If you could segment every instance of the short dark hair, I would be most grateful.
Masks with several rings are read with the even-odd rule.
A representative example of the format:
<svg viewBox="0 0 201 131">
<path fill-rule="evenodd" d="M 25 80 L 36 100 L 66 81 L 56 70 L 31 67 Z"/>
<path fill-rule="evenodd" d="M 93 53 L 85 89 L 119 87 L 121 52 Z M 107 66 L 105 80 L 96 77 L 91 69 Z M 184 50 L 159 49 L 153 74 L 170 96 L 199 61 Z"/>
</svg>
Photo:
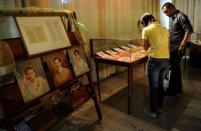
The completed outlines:
<svg viewBox="0 0 201 131">
<path fill-rule="evenodd" d="M 169 7 L 174 7 L 175 9 L 175 7 L 172 3 L 168 2 L 167 2 L 162 6 L 162 10 L 164 7 L 171 8 Z"/>
</svg>

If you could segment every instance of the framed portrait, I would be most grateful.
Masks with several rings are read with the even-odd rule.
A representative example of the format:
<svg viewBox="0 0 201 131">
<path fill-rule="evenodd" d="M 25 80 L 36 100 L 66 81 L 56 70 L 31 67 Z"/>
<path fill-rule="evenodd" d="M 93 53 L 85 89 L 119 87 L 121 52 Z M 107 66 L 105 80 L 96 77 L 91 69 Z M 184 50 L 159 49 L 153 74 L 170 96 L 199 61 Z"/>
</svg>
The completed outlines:
<svg viewBox="0 0 201 131">
<path fill-rule="evenodd" d="M 15 82 L 15 78 L 14 74 L 15 68 L 15 63 L 13 55 L 11 50 L 8 44 L 9 43 L 3 42 L 5 41 L 0 41 L 0 87 L 2 87 Z"/>
<path fill-rule="evenodd" d="M 80 46 L 72 46 L 69 50 L 68 48 L 68 53 L 70 60 L 72 64 L 75 75 L 75 76 L 79 76 L 89 71 L 89 67 L 85 56 L 84 53 L 84 52 Z"/>
<path fill-rule="evenodd" d="M 71 46 L 70 42 L 65 29 L 64 25 L 60 16 L 16 16 L 16 21 L 20 32 L 24 42 L 25 46 L 25 48 L 29 56 L 35 55 L 41 53 L 58 49 L 60 49 Z"/>
<path fill-rule="evenodd" d="M 66 57 L 62 51 L 58 51 L 47 55 L 43 57 L 43 61 L 45 61 L 47 63 L 48 67 L 49 70 L 53 80 L 54 85 L 56 88 L 72 80 L 73 79 L 73 75 L 72 70 L 71 70 L 68 62 L 66 58 Z"/>
<path fill-rule="evenodd" d="M 26 103 L 36 98 L 37 98 L 46 93 L 50 90 L 46 77 L 40 58 L 34 58 L 36 59 L 32 59 L 21 62 L 16 64 L 16 69 L 15 73 L 16 77 L 20 90 L 22 96 L 25 103 Z"/>
<path fill-rule="evenodd" d="M 54 114 L 58 117 L 65 117 L 74 110 L 73 108 L 68 101 L 68 100 L 64 95 L 63 93 L 58 90 L 57 90 L 53 92 L 52 92 L 49 94 L 48 94 L 40 99 L 43 104 Z"/>
</svg>

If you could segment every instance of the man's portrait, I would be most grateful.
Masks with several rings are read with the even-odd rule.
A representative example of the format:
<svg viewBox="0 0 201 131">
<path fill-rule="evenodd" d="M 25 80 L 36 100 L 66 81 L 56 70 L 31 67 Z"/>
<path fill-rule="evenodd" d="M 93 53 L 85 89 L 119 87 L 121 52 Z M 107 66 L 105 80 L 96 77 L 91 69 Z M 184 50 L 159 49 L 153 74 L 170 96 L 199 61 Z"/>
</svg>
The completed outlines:
<svg viewBox="0 0 201 131">
<path fill-rule="evenodd" d="M 19 85 L 22 96 L 25 103 L 30 101 L 46 93 L 50 90 L 43 68 L 40 58 L 34 58 L 36 59 L 27 60 L 16 64 L 16 70 L 15 72 L 18 84 Z"/>
<path fill-rule="evenodd" d="M 89 67 L 87 63 L 86 58 L 83 51 L 81 47 L 77 46 L 74 46 L 68 50 L 68 54 L 70 58 L 70 60 L 72 63 L 74 71 L 76 76 L 79 76 L 89 71 Z"/>
<path fill-rule="evenodd" d="M 70 68 L 69 64 L 63 52 L 62 51 L 58 51 L 58 52 L 53 53 L 43 57 L 43 59 L 46 63 L 47 62 L 48 67 L 52 77 L 53 81 L 55 87 L 58 87 L 72 80 L 73 78 L 72 72 Z"/>
</svg>

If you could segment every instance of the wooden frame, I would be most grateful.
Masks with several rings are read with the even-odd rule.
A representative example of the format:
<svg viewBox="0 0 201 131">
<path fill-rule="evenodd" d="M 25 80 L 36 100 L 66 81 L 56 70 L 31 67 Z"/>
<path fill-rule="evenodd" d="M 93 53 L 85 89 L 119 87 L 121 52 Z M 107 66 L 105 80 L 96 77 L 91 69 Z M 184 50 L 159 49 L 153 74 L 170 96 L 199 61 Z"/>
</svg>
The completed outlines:
<svg viewBox="0 0 201 131">
<path fill-rule="evenodd" d="M 71 46 L 69 39 L 67 36 L 66 31 L 64 25 L 60 16 L 16 16 L 15 18 L 22 37 L 24 41 L 25 48 L 28 54 L 28 56 L 30 56 L 38 54 L 49 51 L 51 51 L 64 48 Z"/>
<path fill-rule="evenodd" d="M 16 72 L 15 72 L 17 80 L 21 93 L 23 99 L 25 103 L 26 103 L 33 100 L 34 99 L 36 99 L 41 96 L 50 91 L 50 88 L 46 78 L 45 72 L 44 72 L 42 64 L 40 58 L 34 58 L 36 59 L 32 59 L 18 63 L 17 62 L 16 68 Z"/>
<path fill-rule="evenodd" d="M 36 10 L 22 10 L 16 12 L 10 11 L 3 13 L 3 16 L 15 17 L 15 21 L 18 27 L 17 32 L 21 33 L 19 38 L 6 39 L 4 41 L 8 42 L 9 47 L 10 47 L 14 57 L 14 60 L 18 63 L 27 62 L 37 68 L 37 74 L 42 77 L 46 77 L 47 80 L 50 87 L 47 92 L 41 94 L 33 97 L 33 99 L 27 100 L 25 101 L 22 95 L 19 85 L 20 80 L 22 80 L 22 75 L 19 76 L 19 81 L 17 80 L 13 83 L 9 84 L 2 88 L 0 90 L 1 95 L 0 100 L 4 112 L 3 117 L 5 121 L 5 125 L 6 129 L 11 130 L 15 130 L 15 128 L 21 121 L 25 120 L 28 126 L 33 130 L 47 130 L 51 128 L 51 127 L 62 119 L 56 117 L 40 100 L 45 96 L 49 94 L 56 90 L 61 90 L 65 97 L 70 98 L 70 103 L 75 109 L 75 110 L 79 107 L 85 102 L 91 98 L 93 99 L 96 110 L 98 116 L 98 120 L 102 120 L 102 115 L 96 95 L 95 90 L 94 92 L 92 81 L 89 73 L 84 74 L 88 77 L 89 85 L 85 88 L 80 88 L 88 91 L 84 94 L 90 94 L 86 97 L 83 97 L 83 95 L 79 95 L 81 90 L 80 90 L 72 95 L 70 94 L 71 86 L 75 81 L 74 79 L 68 83 L 61 86 L 61 88 L 53 88 L 53 82 L 51 79 L 51 73 L 48 66 L 46 62 L 40 60 L 40 66 L 42 63 L 42 68 L 38 67 L 39 64 L 34 65 L 35 62 L 30 62 L 28 57 L 37 58 L 41 58 L 45 55 L 49 55 L 56 51 L 65 51 L 64 54 L 66 55 L 68 48 L 65 48 L 71 45 L 70 43 L 65 46 L 66 42 L 60 48 L 54 41 L 55 48 L 51 49 L 50 48 L 41 49 L 41 45 L 43 48 L 44 44 L 51 44 L 49 43 L 34 43 L 36 49 L 40 48 L 41 50 L 39 52 L 31 52 L 30 54 L 27 48 L 31 46 L 26 44 L 24 36 L 22 36 L 22 31 L 19 27 L 19 23 L 16 21 L 17 17 L 21 18 L 22 17 L 26 17 L 25 19 L 31 16 L 31 19 L 38 18 L 42 20 L 46 15 L 48 19 L 52 17 L 56 17 L 61 20 L 60 16 L 65 17 L 71 15 L 71 11 L 70 13 L 63 11 L 57 15 L 57 12 L 48 12 L 41 10 L 40 11 Z M 16 64 L 18 73 L 18 75 L 23 73 L 23 68 L 24 68 L 23 64 Z M 76 41 L 74 37 L 68 37 L 72 42 Z M 32 26 L 39 24 L 35 21 Z M 68 64 L 70 59 L 67 59 Z M 10 26 L 6 28 L 10 29 Z M 43 69 L 45 71 L 39 71 Z M 8 12 L 13 12 L 9 14 Z M 28 22 L 30 20 L 25 20 Z M 26 22 L 23 24 L 27 24 Z"/>
<path fill-rule="evenodd" d="M 14 58 L 11 50 L 7 42 L 0 41 L 0 88 L 7 85 L 15 82 L 14 74 L 15 66 Z"/>
<path fill-rule="evenodd" d="M 56 51 L 58 52 L 54 52 L 43 57 L 42 57 L 45 62 L 47 63 L 49 71 L 50 71 L 51 75 L 54 85 L 55 88 L 57 88 L 68 82 L 73 80 L 73 72 L 71 70 L 70 65 L 66 58 L 66 57 L 62 51 Z"/>
</svg>

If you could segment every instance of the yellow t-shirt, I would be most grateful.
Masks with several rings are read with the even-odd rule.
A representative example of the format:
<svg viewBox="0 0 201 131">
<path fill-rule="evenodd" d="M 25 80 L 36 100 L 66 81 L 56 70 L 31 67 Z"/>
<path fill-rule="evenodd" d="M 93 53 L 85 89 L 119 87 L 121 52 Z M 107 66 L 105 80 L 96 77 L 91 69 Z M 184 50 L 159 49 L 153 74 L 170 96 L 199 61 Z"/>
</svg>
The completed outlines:
<svg viewBox="0 0 201 131">
<path fill-rule="evenodd" d="M 169 34 L 168 30 L 164 27 L 162 27 L 159 23 L 155 22 L 152 22 L 149 26 L 145 27 L 142 32 L 142 39 L 146 40 L 148 41 L 150 45 L 149 52 L 149 56 L 153 57 L 154 58 L 169 58 Z"/>
</svg>

